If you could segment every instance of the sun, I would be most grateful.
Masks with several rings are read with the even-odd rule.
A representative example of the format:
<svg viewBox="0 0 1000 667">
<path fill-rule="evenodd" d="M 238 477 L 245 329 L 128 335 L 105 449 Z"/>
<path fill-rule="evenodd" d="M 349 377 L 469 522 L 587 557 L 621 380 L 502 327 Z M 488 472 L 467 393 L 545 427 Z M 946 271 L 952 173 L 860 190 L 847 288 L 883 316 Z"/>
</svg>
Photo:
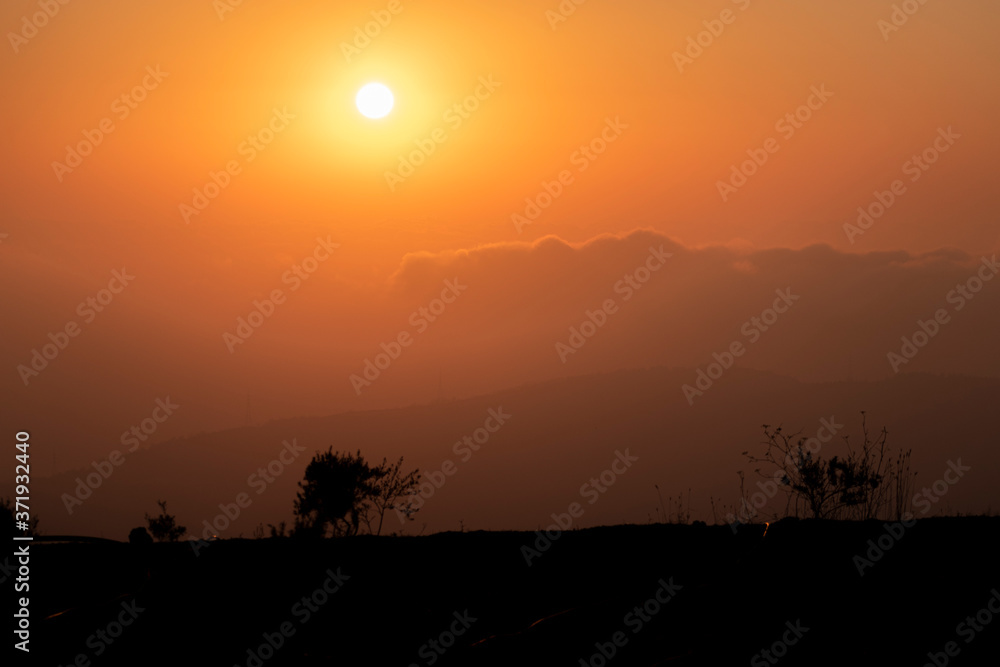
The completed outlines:
<svg viewBox="0 0 1000 667">
<path fill-rule="evenodd" d="M 381 118 L 390 113 L 394 104 L 394 97 L 389 88 L 380 83 L 369 83 L 362 87 L 356 95 L 356 104 L 358 109 L 364 116 L 374 119 Z"/>
</svg>

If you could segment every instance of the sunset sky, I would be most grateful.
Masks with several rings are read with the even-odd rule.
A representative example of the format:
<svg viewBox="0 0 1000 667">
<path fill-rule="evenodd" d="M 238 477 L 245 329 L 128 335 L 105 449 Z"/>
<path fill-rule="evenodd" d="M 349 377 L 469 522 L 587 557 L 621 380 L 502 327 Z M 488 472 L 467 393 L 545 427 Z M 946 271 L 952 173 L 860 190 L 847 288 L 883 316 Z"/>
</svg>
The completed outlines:
<svg viewBox="0 0 1000 667">
<path fill-rule="evenodd" d="M 0 4 L 0 429 L 9 461 L 0 478 L 0 526 L 16 541 L 0 558 L 0 583 L 15 592 L 14 645 L 39 665 L 408 665 L 755 665 L 932 664 L 1000 655 L 996 605 L 1000 522 L 1000 0 L 3 0 Z"/>
<path fill-rule="evenodd" d="M 10 0 L 0 10 L 8 47 L 0 62 L 3 80 L 0 245 L 4 411 L 0 421 L 8 431 L 30 427 L 52 440 L 49 473 L 85 465 L 168 395 L 183 406 L 155 437 L 159 440 L 245 424 L 248 398 L 253 422 L 462 397 L 545 379 L 659 365 L 702 368 L 787 288 L 800 295 L 784 327 L 752 348 L 740 365 L 811 381 L 886 379 L 900 370 L 1000 377 L 996 332 L 1000 282 L 987 286 L 912 363 L 893 369 L 886 356 L 939 308 L 1000 248 L 996 184 L 1000 107 L 1000 4 L 981 0 L 918 3 L 860 0 L 834 3 L 744 0 L 678 1 L 363 2 L 282 1 L 58 2 Z M 556 346 L 609 298 L 618 308 L 600 334 L 567 359 Z M 375 121 L 360 114 L 354 96 L 366 82 L 384 83 L 395 95 L 392 112 Z M 403 333 L 413 341 L 369 386 L 351 380 Z M 27 373 L 35 354 L 75 323 L 79 330 L 57 354 Z M 642 265 L 652 269 L 648 284 L 628 298 L 615 285 Z M 267 317 L 244 339 L 237 330 L 255 309 Z M 439 321 L 417 314 L 440 298 L 445 305 Z M 654 271 L 646 261 L 656 251 L 668 256 Z M 85 305 L 87 298 L 107 298 L 100 311 Z M 859 208 L 873 217 L 858 228 Z"/>
<path fill-rule="evenodd" d="M 116 222 L 141 230 L 167 230 L 190 245 L 210 239 L 250 250 L 258 247 L 240 231 L 250 228 L 291 241 L 315 226 L 334 233 L 360 265 L 390 266 L 402 252 L 457 248 L 554 234 L 577 243 L 600 233 L 651 227 L 687 244 L 723 244 L 743 239 L 757 246 L 799 247 L 816 242 L 859 250 L 958 248 L 974 252 L 997 245 L 996 202 L 990 195 L 1000 93 L 990 75 L 1000 56 L 1000 45 L 993 38 L 1000 8 L 986 1 L 928 3 L 895 32 L 878 26 L 891 18 L 893 3 L 849 1 L 830 8 L 816 2 L 587 2 L 561 22 L 547 16 L 559 2 L 408 2 L 355 4 L 247 1 L 228 11 L 208 2 L 66 4 L 25 44 L 15 39 L 0 66 L 11 95 L 5 104 L 3 195 L 7 226 L 57 221 L 87 227 L 95 239 Z M 905 162 L 932 144 L 939 128 L 951 126 L 963 139 L 911 189 L 881 226 L 854 249 L 841 226 L 900 174 Z M 574 171 L 574 182 L 560 199 L 519 235 L 510 218 L 563 169 Z M 233 158 L 244 170 L 210 207 L 186 225 L 177 209 Z M 781 148 L 737 194 L 723 203 L 716 183 L 771 136 Z M 389 118 L 372 123 L 353 108 L 354 93 L 371 79 L 391 87 L 398 103 Z M 448 138 L 404 184 L 390 191 L 384 175 L 438 127 Z M 106 117 L 115 130 L 60 183 L 52 165 Z M 620 119 L 628 130 L 584 171 L 570 161 L 575 152 L 599 136 L 607 118 Z M 825 86 L 833 96 L 790 138 L 774 129 L 778 121 L 807 101 L 812 86 Z M 237 149 L 245 139 L 266 126 L 277 107 L 294 117 L 251 164 Z M 674 56 L 727 9 L 732 22 L 690 63 Z M 481 76 L 499 83 L 466 119 L 445 113 L 476 92 Z M 143 82 L 148 66 L 165 73 L 134 110 L 116 101 Z M 1 23 L 13 33 L 37 3 L 6 2 Z M 379 18 L 388 23 L 363 49 L 344 49 L 359 39 L 355 29 Z"/>
</svg>

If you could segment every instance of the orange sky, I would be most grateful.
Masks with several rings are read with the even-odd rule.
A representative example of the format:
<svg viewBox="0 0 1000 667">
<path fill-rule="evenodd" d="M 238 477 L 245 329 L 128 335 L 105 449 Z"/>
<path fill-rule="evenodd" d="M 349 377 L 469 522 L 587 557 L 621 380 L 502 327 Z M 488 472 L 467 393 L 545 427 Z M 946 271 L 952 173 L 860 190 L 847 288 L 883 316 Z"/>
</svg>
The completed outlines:
<svg viewBox="0 0 1000 667">
<path fill-rule="evenodd" d="M 545 12 L 558 7 L 556 0 L 508 3 L 400 1 L 393 16 L 385 3 L 270 2 L 249 0 L 223 14 L 209 2 L 66 4 L 28 41 L 11 44 L 0 70 L 10 92 L 4 105 L 2 193 L 6 226 L 54 219 L 88 226 L 97 235 L 110 220 L 189 233 L 177 208 L 233 158 L 242 162 L 242 172 L 193 223 L 231 237 L 226 221 L 278 227 L 293 236 L 302 225 L 322 225 L 344 242 L 367 244 L 371 261 L 395 263 L 401 251 L 432 250 L 556 234 L 572 242 L 646 225 L 690 244 L 725 243 L 739 237 L 759 246 L 799 246 L 816 241 L 851 248 L 841 226 L 892 182 L 910 157 L 931 145 L 939 128 L 951 126 L 962 138 L 897 204 L 859 249 L 929 250 L 946 245 L 972 251 L 996 245 L 996 199 L 990 196 L 1000 91 L 992 82 L 1000 51 L 994 36 L 1000 7 L 983 1 L 929 3 L 885 39 L 877 23 L 892 14 L 892 3 L 696 2 L 588 2 L 553 29 Z M 519 235 L 510 217 L 564 168 L 574 172 L 573 185 Z M 723 203 L 716 183 L 771 136 L 781 147 L 739 192 Z M 353 109 L 353 93 L 368 80 L 382 80 L 396 92 L 397 106 L 389 118 L 372 123 Z M 440 126 L 448 139 L 393 193 L 383 174 Z M 107 117 L 115 131 L 59 182 L 51 164 Z M 570 160 L 579 148 L 598 136 L 607 118 L 619 118 L 629 129 L 582 173 Z M 812 85 L 825 85 L 833 95 L 792 137 L 784 139 L 774 124 L 807 100 Z M 265 127 L 276 107 L 296 116 L 250 164 L 237 150 L 246 137 Z M 732 22 L 680 73 L 674 55 L 726 9 Z M 457 127 L 443 116 L 490 75 L 501 84 Z M 392 20 L 349 63 L 342 46 L 379 11 Z M 150 65 L 169 74 L 124 118 L 119 98 L 142 82 Z M 18 0 L 0 9 L 0 25 L 15 33 L 37 4 Z"/>
<path fill-rule="evenodd" d="M 445 376 L 445 396 L 467 395 L 533 380 L 655 364 L 696 368 L 740 334 L 740 325 L 789 284 L 806 292 L 783 333 L 765 340 L 741 364 L 810 380 L 889 377 L 885 354 L 999 246 L 996 190 L 1000 5 L 982 0 L 929 2 L 892 31 L 893 2 L 864 0 L 824 3 L 756 0 L 588 2 L 556 22 L 559 1 L 346 3 L 249 0 L 221 12 L 227 1 L 68 2 L 47 18 L 37 1 L 15 0 L 0 9 L 8 50 L 0 60 L 5 89 L 0 177 L 0 298 L 13 326 L 3 332 L 1 388 L 13 413 L 44 420 L 60 414 L 63 467 L 85 461 L 161 397 L 171 394 L 186 406 L 165 437 L 242 423 L 249 393 L 261 419 L 427 401 Z M 949 334 L 904 369 L 1000 376 L 994 332 L 999 290 L 992 288 L 947 330 Z M 552 347 L 660 243 L 677 254 L 603 337 L 564 365 Z M 359 396 L 348 379 L 403 330 L 413 331 L 411 316 L 458 276 L 470 288 L 376 385 Z M 288 298 L 271 320 L 231 354 L 223 337 L 277 288 Z M 19 368 L 71 321 L 86 326 L 42 374 L 25 383 Z M 353 96 L 368 81 L 382 81 L 396 93 L 390 116 L 373 122 L 357 113 Z M 86 323 L 77 306 L 103 289 L 122 267 L 137 277 L 98 317 Z M 308 280 L 285 279 L 288 272 L 322 244 L 336 244 Z M 844 231 L 862 208 L 877 212 L 879 197 L 892 205 L 862 233 Z M 926 152 L 935 161 L 924 170 L 912 161 Z M 400 173 L 401 157 L 423 162 Z M 733 168 L 755 173 L 733 182 Z"/>
</svg>

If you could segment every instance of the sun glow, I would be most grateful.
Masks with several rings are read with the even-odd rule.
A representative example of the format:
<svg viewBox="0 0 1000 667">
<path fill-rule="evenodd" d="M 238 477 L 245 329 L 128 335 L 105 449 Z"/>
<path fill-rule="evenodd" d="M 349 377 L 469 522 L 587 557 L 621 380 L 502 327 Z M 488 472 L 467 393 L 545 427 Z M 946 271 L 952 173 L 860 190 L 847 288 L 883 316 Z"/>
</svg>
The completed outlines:
<svg viewBox="0 0 1000 667">
<path fill-rule="evenodd" d="M 382 118 L 389 114 L 394 104 L 394 96 L 387 86 L 379 83 L 369 83 L 362 87 L 358 92 L 355 100 L 358 110 L 365 116 L 372 119 Z"/>
</svg>

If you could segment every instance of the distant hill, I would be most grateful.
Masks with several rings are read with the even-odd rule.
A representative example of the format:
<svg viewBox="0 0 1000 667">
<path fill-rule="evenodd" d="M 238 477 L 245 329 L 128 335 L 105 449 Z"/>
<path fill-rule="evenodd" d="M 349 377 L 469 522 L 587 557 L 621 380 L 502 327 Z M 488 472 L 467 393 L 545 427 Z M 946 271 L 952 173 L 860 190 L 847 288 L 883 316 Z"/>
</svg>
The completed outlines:
<svg viewBox="0 0 1000 667">
<path fill-rule="evenodd" d="M 406 467 L 438 472 L 449 459 L 457 470 L 436 489 L 405 533 L 466 529 L 535 529 L 552 524 L 551 513 L 565 513 L 572 502 L 584 508 L 575 526 L 655 521 L 660 503 L 654 484 L 659 484 L 666 507 L 669 497 L 690 492 L 693 519 L 713 521 L 710 498 L 730 507 L 739 501 L 737 470 L 746 466 L 740 452 L 760 446 L 762 424 L 779 424 L 812 437 L 827 418 L 845 426 L 823 452 L 842 452 L 841 434 L 860 438 L 860 410 L 867 410 L 870 428 L 889 427 L 890 445 L 912 448 L 919 482 L 932 485 L 957 458 L 972 469 L 928 512 L 981 512 L 1000 506 L 1000 493 L 995 484 L 1000 467 L 994 412 L 1000 401 L 1000 380 L 909 374 L 878 382 L 804 383 L 767 373 L 732 368 L 690 406 L 680 388 L 695 381 L 695 370 L 654 368 L 544 382 L 475 398 L 378 411 L 357 412 L 271 422 L 259 427 L 228 430 L 169 441 L 135 453 L 122 452 L 125 461 L 69 515 L 61 498 L 94 470 L 81 470 L 35 481 L 33 503 L 46 533 L 99 535 L 123 540 L 162 497 L 181 524 L 198 533 L 243 492 L 251 501 L 220 537 L 251 536 L 255 525 L 290 520 L 296 486 L 312 453 L 328 448 L 361 451 L 369 460 L 404 456 Z M 626 451 L 637 459 L 609 486 L 580 487 L 598 476 Z M 497 426 L 489 411 L 501 411 L 511 416 L 479 446 L 475 441 Z M 404 528 L 396 517 L 386 517 L 386 533 Z M 285 442 L 304 448 L 295 460 Z M 270 464 L 278 476 L 257 474 Z M 118 443 L 108 443 L 108 452 L 125 449 Z M 283 453 L 288 465 L 275 463 Z M 457 445 L 467 435 L 472 443 Z"/>
</svg>

